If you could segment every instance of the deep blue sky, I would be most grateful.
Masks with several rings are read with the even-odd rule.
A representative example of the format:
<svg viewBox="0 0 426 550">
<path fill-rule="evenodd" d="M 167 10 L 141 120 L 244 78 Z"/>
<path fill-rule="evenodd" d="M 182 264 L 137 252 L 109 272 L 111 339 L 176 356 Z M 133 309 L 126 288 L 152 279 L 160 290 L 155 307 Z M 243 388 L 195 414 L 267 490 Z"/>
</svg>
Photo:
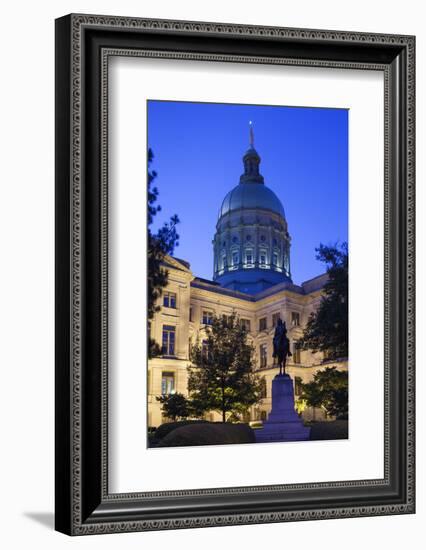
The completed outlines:
<svg viewBox="0 0 426 550">
<path fill-rule="evenodd" d="M 249 120 L 254 122 L 254 145 L 261 158 L 260 170 L 265 179 L 265 184 L 275 192 L 283 204 L 292 241 L 291 250 L 291 265 L 293 281 L 298 284 L 325 271 L 324 265 L 315 259 L 315 248 L 321 243 L 330 244 L 347 240 L 348 226 L 348 111 L 343 109 L 218 104 L 153 101 L 148 101 L 148 143 L 154 153 L 152 168 L 159 172 L 155 184 L 159 190 L 159 202 L 163 209 L 157 216 L 154 228 L 176 213 L 182 221 L 179 225 L 180 244 L 175 250 L 175 256 L 189 261 L 194 274 L 208 279 L 212 279 L 213 263 L 212 243 L 219 208 L 226 193 L 237 185 L 243 170 L 242 157 L 249 145 Z"/>
</svg>

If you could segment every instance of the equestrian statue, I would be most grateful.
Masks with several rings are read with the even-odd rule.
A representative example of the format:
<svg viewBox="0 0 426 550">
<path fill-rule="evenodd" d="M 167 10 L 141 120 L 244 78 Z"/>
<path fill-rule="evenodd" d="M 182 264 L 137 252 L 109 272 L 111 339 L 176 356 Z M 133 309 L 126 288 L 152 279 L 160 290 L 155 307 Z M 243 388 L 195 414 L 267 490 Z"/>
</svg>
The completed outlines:
<svg viewBox="0 0 426 550">
<path fill-rule="evenodd" d="M 279 318 L 275 330 L 273 341 L 273 358 L 275 358 L 279 366 L 279 375 L 282 376 L 286 374 L 285 369 L 287 358 L 292 356 L 292 353 L 290 351 L 290 343 L 287 337 L 287 333 L 286 324 Z"/>
</svg>

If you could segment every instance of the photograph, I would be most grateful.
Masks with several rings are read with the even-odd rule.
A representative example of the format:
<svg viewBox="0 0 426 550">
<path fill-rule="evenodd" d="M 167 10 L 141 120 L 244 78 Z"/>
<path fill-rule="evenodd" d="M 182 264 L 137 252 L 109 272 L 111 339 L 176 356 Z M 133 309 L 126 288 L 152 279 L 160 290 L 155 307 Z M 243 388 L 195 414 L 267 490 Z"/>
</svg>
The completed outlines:
<svg viewBox="0 0 426 550">
<path fill-rule="evenodd" d="M 349 109 L 300 106 L 211 103 L 149 99 L 147 103 L 147 333 L 147 445 L 150 449 L 168 447 L 345 440 L 349 438 L 349 357 L 348 298 L 349 260 L 348 217 Z M 362 400 L 362 395 L 351 395 L 351 399 Z"/>
<path fill-rule="evenodd" d="M 372 9 L 367 30 L 364 10 L 331 18 L 313 2 L 309 22 L 278 12 L 261 24 L 258 7 L 239 6 L 234 18 L 227 3 L 228 22 L 214 21 L 175 5 L 159 14 L 112 15 L 59 12 L 55 22 L 55 431 L 51 430 L 51 410 L 46 412 L 56 459 L 42 464 L 55 473 L 55 530 L 73 536 L 122 534 L 124 546 L 131 532 L 164 531 L 191 530 L 195 536 L 206 528 L 242 526 L 269 524 L 270 539 L 281 525 L 294 544 L 318 545 L 321 520 L 331 520 L 334 539 L 359 543 L 349 518 L 385 532 L 384 546 L 402 547 L 415 515 L 415 273 L 416 31 L 422 26 L 400 10 L 392 23 L 384 21 L 382 8 Z M 19 202 L 45 222 L 32 201 L 22 201 L 22 186 L 8 186 L 19 190 Z M 33 384 L 22 384 L 40 400 Z M 31 438 L 22 438 L 25 449 L 31 448 Z M 34 125 L 51 134 L 51 125 Z M 30 177 L 32 193 L 41 193 Z M 22 232 L 26 241 L 38 232 Z M 15 315 L 20 328 L 25 316 Z"/>
</svg>

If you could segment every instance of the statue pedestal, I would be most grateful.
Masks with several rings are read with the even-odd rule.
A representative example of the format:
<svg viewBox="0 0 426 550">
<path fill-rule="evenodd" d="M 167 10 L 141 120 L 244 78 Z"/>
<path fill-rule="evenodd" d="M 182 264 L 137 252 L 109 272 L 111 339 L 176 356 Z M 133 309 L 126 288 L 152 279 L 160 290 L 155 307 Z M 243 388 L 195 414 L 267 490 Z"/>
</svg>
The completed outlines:
<svg viewBox="0 0 426 550">
<path fill-rule="evenodd" d="M 294 403 L 293 382 L 289 375 L 276 375 L 272 382 L 272 409 L 267 420 L 263 424 L 263 428 L 255 430 L 256 442 L 304 441 L 309 439 L 310 433 L 310 428 L 304 426 L 303 422 L 299 417 L 294 408 Z"/>
</svg>

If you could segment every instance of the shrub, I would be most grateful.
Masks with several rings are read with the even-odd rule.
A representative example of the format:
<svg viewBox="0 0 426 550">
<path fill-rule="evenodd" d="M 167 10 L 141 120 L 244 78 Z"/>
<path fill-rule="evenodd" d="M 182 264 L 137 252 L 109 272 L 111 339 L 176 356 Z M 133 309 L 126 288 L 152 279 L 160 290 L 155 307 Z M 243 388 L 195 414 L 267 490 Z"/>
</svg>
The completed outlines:
<svg viewBox="0 0 426 550">
<path fill-rule="evenodd" d="M 185 421 L 169 422 L 161 425 L 156 429 L 155 434 L 155 438 L 159 440 L 165 437 L 171 432 L 176 429 L 184 426 L 192 424 L 207 423 L 207 421 L 203 420 L 187 420 Z"/>
<path fill-rule="evenodd" d="M 196 425 L 196 424 L 183 426 L 175 429 L 162 438 L 158 446 L 163 447 L 210 445 L 254 443 L 255 439 L 254 431 L 247 425 L 243 424 L 217 423 L 205 423 Z"/>
</svg>

